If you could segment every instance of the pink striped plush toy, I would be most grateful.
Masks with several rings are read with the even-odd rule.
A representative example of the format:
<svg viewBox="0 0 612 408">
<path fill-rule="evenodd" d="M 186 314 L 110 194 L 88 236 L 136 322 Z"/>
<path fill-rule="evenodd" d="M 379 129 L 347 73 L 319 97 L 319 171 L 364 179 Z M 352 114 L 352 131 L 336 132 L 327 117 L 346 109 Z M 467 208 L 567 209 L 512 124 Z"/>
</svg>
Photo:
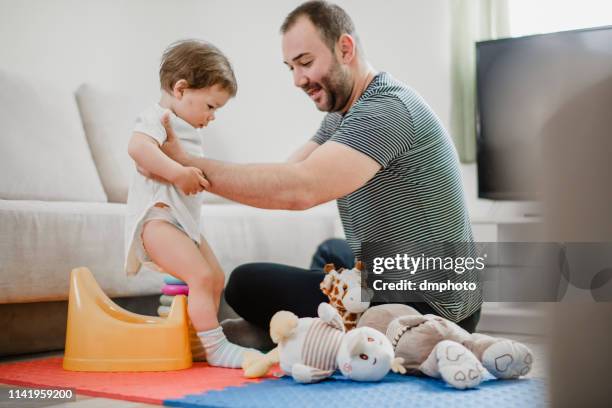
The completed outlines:
<svg viewBox="0 0 612 408">
<path fill-rule="evenodd" d="M 276 312 L 270 323 L 270 332 L 272 339 L 279 346 L 265 355 L 254 353 L 246 353 L 243 364 L 246 377 L 253 378 L 265 375 L 273 364 L 279 363 L 282 370 L 298 382 L 307 383 L 316 382 L 331 376 L 337 368 L 348 378 L 357 381 L 379 381 L 391 370 L 398 372 L 405 372 L 401 358 L 394 358 L 392 345 L 385 335 L 375 329 L 364 327 L 346 332 L 342 319 L 334 307 L 326 303 L 321 303 L 318 308 L 318 318 L 298 318 L 295 314 L 285 311 Z"/>
</svg>

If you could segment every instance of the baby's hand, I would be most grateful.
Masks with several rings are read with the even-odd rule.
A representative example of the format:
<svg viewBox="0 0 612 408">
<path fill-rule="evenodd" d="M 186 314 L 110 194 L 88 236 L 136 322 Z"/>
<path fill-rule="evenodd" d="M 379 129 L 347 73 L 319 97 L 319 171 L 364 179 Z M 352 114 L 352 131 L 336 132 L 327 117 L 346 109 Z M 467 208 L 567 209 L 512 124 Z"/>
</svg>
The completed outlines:
<svg viewBox="0 0 612 408">
<path fill-rule="evenodd" d="M 187 195 L 199 193 L 209 187 L 209 182 L 205 178 L 201 170 L 194 167 L 181 167 L 171 182 L 184 193 Z"/>
<path fill-rule="evenodd" d="M 162 116 L 161 122 L 165 129 L 167 138 L 161 147 L 162 151 L 169 157 L 175 161 L 181 164 L 185 165 L 187 161 L 188 156 L 182 148 L 176 135 L 172 127 L 170 119 L 170 111 L 166 110 Z"/>
</svg>

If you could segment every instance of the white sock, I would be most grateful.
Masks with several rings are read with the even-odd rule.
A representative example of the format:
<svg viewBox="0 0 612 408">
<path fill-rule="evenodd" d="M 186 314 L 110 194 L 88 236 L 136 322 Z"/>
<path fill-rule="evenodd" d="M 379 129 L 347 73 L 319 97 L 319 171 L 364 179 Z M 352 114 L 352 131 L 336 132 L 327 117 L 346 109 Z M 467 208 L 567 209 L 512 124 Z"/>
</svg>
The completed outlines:
<svg viewBox="0 0 612 408">
<path fill-rule="evenodd" d="M 206 361 L 212 366 L 232 368 L 240 368 L 243 360 L 244 352 L 249 351 L 259 352 L 257 350 L 247 348 L 230 343 L 223 332 L 222 327 L 217 327 L 217 328 L 202 332 L 198 332 L 198 336 L 201 340 L 205 350 L 206 357 Z"/>
</svg>

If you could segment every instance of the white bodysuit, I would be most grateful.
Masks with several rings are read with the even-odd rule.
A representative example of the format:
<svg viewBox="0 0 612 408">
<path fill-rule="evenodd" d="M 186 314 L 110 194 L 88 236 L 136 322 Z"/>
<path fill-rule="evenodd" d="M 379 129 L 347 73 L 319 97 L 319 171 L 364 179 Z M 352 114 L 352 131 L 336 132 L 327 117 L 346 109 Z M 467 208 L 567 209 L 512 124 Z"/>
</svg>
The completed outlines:
<svg viewBox="0 0 612 408">
<path fill-rule="evenodd" d="M 136 274 L 142 265 L 159 270 L 157 266 L 153 264 L 144 251 L 141 235 L 144 222 L 149 219 L 165 219 L 187 234 L 197 244 L 201 244 L 200 227 L 200 213 L 202 204 L 203 194 L 186 195 L 172 184 L 165 184 L 146 177 L 136 171 L 131 182 L 128 198 L 125 226 L 125 270 L 127 274 L 132 275 Z M 153 138 L 161 145 L 166 139 L 166 132 L 161 122 L 161 118 L 166 109 L 156 104 L 139 114 L 133 131 L 143 133 Z M 191 156 L 203 157 L 201 134 L 198 130 L 182 119 L 171 113 L 171 125 L 184 150 Z M 162 203 L 168 206 L 165 210 L 154 206 L 158 203 Z"/>
</svg>

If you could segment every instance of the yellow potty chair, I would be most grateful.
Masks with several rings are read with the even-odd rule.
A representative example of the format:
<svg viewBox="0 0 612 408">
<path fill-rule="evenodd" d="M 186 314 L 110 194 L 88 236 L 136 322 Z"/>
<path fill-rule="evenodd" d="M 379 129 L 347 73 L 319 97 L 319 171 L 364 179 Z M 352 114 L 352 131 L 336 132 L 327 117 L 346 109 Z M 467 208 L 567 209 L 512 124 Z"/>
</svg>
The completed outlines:
<svg viewBox="0 0 612 408">
<path fill-rule="evenodd" d="M 188 321 L 185 296 L 176 296 L 173 301 L 167 318 L 141 315 L 130 312 L 116 305 L 101 289 L 89 269 L 83 267 L 71 270 L 65 354 L 63 362 L 63 369 L 73 371 L 165 371 L 185 369 L 191 367 L 192 361 L 188 332 Z"/>
</svg>

